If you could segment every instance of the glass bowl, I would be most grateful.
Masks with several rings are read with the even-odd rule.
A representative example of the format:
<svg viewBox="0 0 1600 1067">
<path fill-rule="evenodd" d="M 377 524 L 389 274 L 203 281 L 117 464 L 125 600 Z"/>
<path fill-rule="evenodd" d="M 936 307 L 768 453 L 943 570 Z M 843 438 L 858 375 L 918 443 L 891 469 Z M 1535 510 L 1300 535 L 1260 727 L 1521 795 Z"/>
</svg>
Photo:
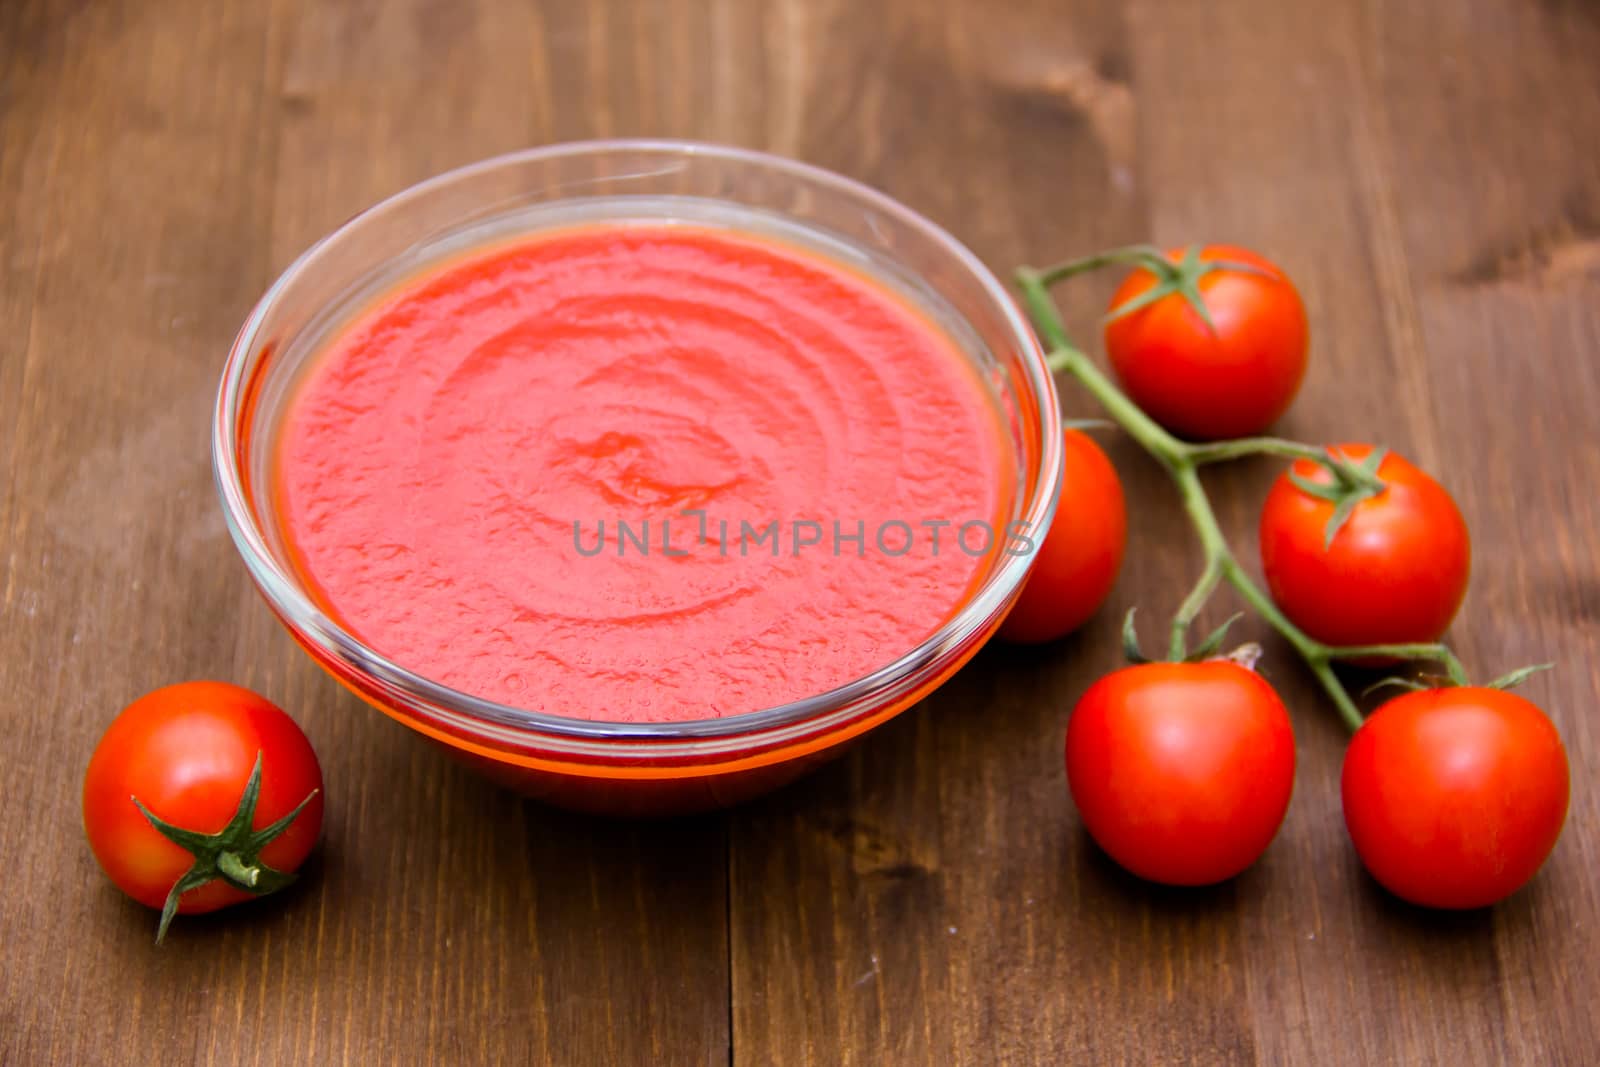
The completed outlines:
<svg viewBox="0 0 1600 1067">
<path fill-rule="evenodd" d="M 988 383 L 1009 436 L 1016 469 L 1010 515 L 1040 539 L 1053 518 L 1062 475 L 1057 396 L 1041 350 L 1013 300 L 973 254 L 937 226 L 879 192 L 828 171 L 770 155 L 717 145 L 664 141 L 609 141 L 553 145 L 488 160 L 427 180 L 359 214 L 306 251 L 274 283 L 246 319 L 223 369 L 213 428 L 213 466 L 229 529 L 255 583 L 282 624 L 317 663 L 363 700 L 449 750 L 498 782 L 565 807 L 625 815 L 664 815 L 726 806 L 786 783 L 923 698 L 960 668 L 997 629 L 1026 576 L 1028 556 L 1000 554 L 965 605 L 918 646 L 878 669 L 829 692 L 751 713 L 689 721 L 626 723 L 569 718 L 499 704 L 441 685 L 364 645 L 312 601 L 282 540 L 268 487 L 278 422 L 293 385 L 328 335 L 379 292 L 466 247 L 547 226 L 608 219 L 679 219 L 761 230 L 814 246 L 908 296 L 948 331 Z"/>
</svg>

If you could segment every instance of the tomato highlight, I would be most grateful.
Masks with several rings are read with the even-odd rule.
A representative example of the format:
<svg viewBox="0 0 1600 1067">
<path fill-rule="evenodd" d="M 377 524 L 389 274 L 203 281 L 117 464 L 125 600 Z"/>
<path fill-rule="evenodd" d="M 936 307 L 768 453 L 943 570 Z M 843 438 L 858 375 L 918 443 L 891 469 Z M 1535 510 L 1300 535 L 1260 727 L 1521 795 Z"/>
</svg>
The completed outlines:
<svg viewBox="0 0 1600 1067">
<path fill-rule="evenodd" d="M 1252 670 L 1227 658 L 1196 663 L 1150 663 L 1121 669 L 1100 679 L 1081 697 L 1068 722 L 1065 762 L 1070 790 L 1087 832 L 1114 861 L 1141 878 L 1170 885 L 1199 886 L 1227 880 L 1249 867 L 1269 845 L 1282 822 L 1292 795 L 1296 745 L 1286 710 L 1273 688 Z"/>
<path fill-rule="evenodd" d="M 1130 397 L 1156 422 L 1179 436 L 1196 440 L 1214 440 L 1260 433 L 1285 412 L 1297 393 L 1307 367 L 1308 321 L 1299 293 L 1275 263 L 1247 249 L 1228 245 L 1209 245 L 1202 248 L 1167 252 L 1170 269 L 1153 262 L 1130 273 L 1113 296 L 1103 334 L 1112 368 Z M 1152 293 L 1164 294 L 1145 304 Z"/>
<path fill-rule="evenodd" d="M 1554 725 L 1536 705 L 1518 695 L 1489 687 L 1449 687 L 1408 693 L 1381 705 L 1354 737 L 1345 756 L 1340 786 L 1347 830 L 1363 865 L 1381 885 L 1402 899 L 1431 908 L 1470 909 L 1495 904 L 1528 883 L 1550 854 L 1565 822 L 1570 788 L 1567 755 Z"/>
<path fill-rule="evenodd" d="M 1468 529 L 1451 495 L 1431 477 L 1397 454 L 1388 451 L 1373 473 L 1384 488 L 1355 502 L 1331 539 L 1327 534 L 1339 504 L 1305 490 L 1295 479 L 1326 487 L 1332 480 L 1326 468 L 1306 459 L 1298 461 L 1273 484 L 1260 514 L 1259 541 L 1263 570 L 1274 601 L 1293 622 L 1315 640 L 1337 647 L 1435 641 L 1445 632 L 1464 599 L 1470 574 L 1471 550 Z M 1373 455 L 1373 445 L 1346 444 L 1334 450 L 1357 463 Z"/>
<path fill-rule="evenodd" d="M 297 725 L 282 710 L 251 691 L 221 682 L 188 682 L 161 688 L 128 705 L 110 725 L 90 760 L 83 787 L 84 828 L 91 848 L 102 869 L 130 898 L 163 911 L 156 940 L 162 941 L 174 915 L 208 912 L 284 888 L 316 845 L 323 819 L 322 774 L 313 749 Z"/>
</svg>

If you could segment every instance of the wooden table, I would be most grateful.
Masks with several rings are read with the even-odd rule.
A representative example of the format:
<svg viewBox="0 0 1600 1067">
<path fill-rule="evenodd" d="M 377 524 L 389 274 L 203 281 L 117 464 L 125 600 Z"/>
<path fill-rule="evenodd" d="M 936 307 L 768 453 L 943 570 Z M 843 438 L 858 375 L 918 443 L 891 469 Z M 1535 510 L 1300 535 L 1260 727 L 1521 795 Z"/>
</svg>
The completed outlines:
<svg viewBox="0 0 1600 1067">
<path fill-rule="evenodd" d="M 1600 795 L 1596 657 L 1600 626 L 1600 9 L 1585 0 L 1416 0 L 1410 3 L 858 0 L 255 2 L 0 2 L 0 817 L 0 1063 L 309 1063 L 823 1064 L 1600 1063 Z M 1342 729 L 1282 644 L 1269 639 L 1266 669 L 1294 710 L 1301 751 L 1297 792 L 1285 828 L 1262 862 L 1235 882 L 1199 893 L 1157 890 L 1120 874 L 1085 839 L 1066 794 L 1060 752 L 1067 710 L 1089 681 L 1117 664 L 1116 619 L 1131 604 L 1171 611 L 1198 557 L 1163 475 L 1124 441 L 1111 446 L 1130 490 L 1133 546 L 1113 603 L 1083 634 L 1042 651 L 992 647 L 942 691 L 800 785 L 728 814 L 647 826 L 574 817 L 495 791 L 342 692 L 294 648 L 251 589 L 224 529 L 207 467 L 208 420 L 221 359 L 249 306 L 300 249 L 364 205 L 452 165 L 542 142 L 645 133 L 774 149 L 869 181 L 944 224 L 998 270 L 1136 240 L 1228 239 L 1267 250 L 1297 278 L 1312 310 L 1314 364 L 1284 433 L 1307 439 L 1383 439 L 1443 478 L 1473 524 L 1478 571 L 1453 643 L 1479 674 L 1555 659 L 1524 691 L 1552 711 L 1570 748 L 1576 786 L 1566 836 L 1534 885 L 1492 912 L 1439 916 L 1396 904 L 1363 875 L 1346 841 L 1336 796 Z M 248 911 L 178 923 L 167 946 L 153 947 L 154 918 L 105 882 L 80 837 L 77 791 L 92 744 L 118 707 L 158 684 L 208 675 L 256 687 L 293 711 L 323 756 L 329 798 L 326 845 L 297 890 Z M 1221 470 L 1212 480 L 1223 520 L 1246 547 L 1270 463 Z M 1069 286 L 1063 305 L 1087 339 L 1111 280 Z"/>
</svg>

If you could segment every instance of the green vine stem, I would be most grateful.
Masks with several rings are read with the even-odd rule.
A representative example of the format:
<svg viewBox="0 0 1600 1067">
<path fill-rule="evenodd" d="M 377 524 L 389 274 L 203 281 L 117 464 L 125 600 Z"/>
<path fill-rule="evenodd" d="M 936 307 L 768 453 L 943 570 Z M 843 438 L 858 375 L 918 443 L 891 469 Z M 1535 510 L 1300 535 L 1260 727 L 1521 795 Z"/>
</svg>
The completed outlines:
<svg viewBox="0 0 1600 1067">
<path fill-rule="evenodd" d="M 1466 685 L 1465 672 L 1455 654 L 1442 643 L 1428 643 L 1333 647 L 1314 640 L 1292 623 L 1236 559 L 1225 538 L 1199 476 L 1200 466 L 1244 456 L 1260 454 L 1311 459 L 1330 467 L 1338 476 L 1381 492 L 1374 475 L 1329 450 L 1273 437 L 1256 437 L 1211 443 L 1187 443 L 1168 433 L 1119 390 L 1069 338 L 1047 289 L 1050 283 L 1078 271 L 1056 268 L 1047 274 L 1026 267 L 1016 274 L 1028 315 L 1049 349 L 1048 362 L 1053 372 L 1068 372 L 1096 399 L 1108 415 L 1164 467 L 1173 480 L 1205 553 L 1202 575 L 1174 616 L 1168 645 L 1173 658 L 1183 658 L 1190 626 L 1216 588 L 1225 580 L 1270 625 L 1296 649 L 1352 731 L 1363 725 L 1362 712 L 1334 670 L 1335 662 L 1378 658 L 1439 663 L 1453 683 Z"/>
<path fill-rule="evenodd" d="M 1273 437 L 1250 437 L 1200 444 L 1189 444 L 1191 462 L 1198 466 L 1225 461 L 1251 455 L 1272 455 L 1295 459 L 1325 460 L 1328 454 L 1326 449 L 1297 442 Z"/>
</svg>

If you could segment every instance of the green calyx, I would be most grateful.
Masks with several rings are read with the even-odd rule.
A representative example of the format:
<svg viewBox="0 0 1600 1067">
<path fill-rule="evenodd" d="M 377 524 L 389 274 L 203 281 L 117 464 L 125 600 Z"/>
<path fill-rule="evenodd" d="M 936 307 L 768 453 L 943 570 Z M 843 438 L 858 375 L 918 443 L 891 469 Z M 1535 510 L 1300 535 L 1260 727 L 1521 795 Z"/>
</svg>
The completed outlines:
<svg viewBox="0 0 1600 1067">
<path fill-rule="evenodd" d="M 1129 264 L 1145 269 L 1156 277 L 1157 284 L 1113 310 L 1105 319 L 1108 323 L 1132 314 L 1171 295 L 1176 295 L 1183 299 L 1214 335 L 1216 327 L 1198 286 L 1200 279 L 1213 272 L 1224 271 L 1252 274 L 1274 279 L 1276 275 L 1253 264 L 1221 259 L 1201 260 L 1201 245 L 1188 245 L 1180 259 L 1174 261 L 1163 250 L 1152 245 L 1133 245 L 1057 265 L 1039 273 L 1040 281 L 1046 286 L 1073 275 L 1113 264 Z"/>
<path fill-rule="evenodd" d="M 1124 658 L 1131 664 L 1138 665 L 1149 664 L 1152 660 L 1142 652 L 1136 628 L 1136 617 L 1137 607 L 1129 609 L 1125 616 L 1121 634 Z"/>
<path fill-rule="evenodd" d="M 151 812 L 135 797 L 131 798 L 138 809 L 158 832 L 193 855 L 194 863 L 172 888 L 165 901 L 156 938 L 158 945 L 162 942 L 184 893 L 219 879 L 243 891 L 259 896 L 278 891 L 294 881 L 295 875 L 276 870 L 259 861 L 260 852 L 288 828 L 317 794 L 314 789 L 287 815 L 258 831 L 251 828 L 259 796 L 263 755 L 259 752 L 235 813 L 227 825 L 218 833 L 206 834 L 171 825 Z"/>
<path fill-rule="evenodd" d="M 1534 674 L 1554 668 L 1553 662 L 1522 667 L 1511 671 L 1487 684 L 1487 688 L 1508 690 L 1517 686 Z"/>
<path fill-rule="evenodd" d="M 1383 493 L 1387 487 L 1377 473 L 1387 454 L 1387 448 L 1375 448 L 1362 462 L 1354 462 L 1332 448 L 1327 449 L 1325 457 L 1320 457 L 1315 461 L 1330 476 L 1326 481 L 1305 477 L 1292 469 L 1287 473 L 1290 481 L 1307 495 L 1333 503 L 1334 509 L 1325 529 L 1325 548 L 1329 548 L 1340 530 L 1348 521 L 1360 503 Z"/>
<path fill-rule="evenodd" d="M 1447 673 L 1443 676 L 1425 675 L 1421 678 L 1394 676 L 1383 678 L 1362 691 L 1362 697 L 1384 688 L 1398 688 L 1413 692 L 1435 689 L 1466 687 L 1471 684 L 1460 664 L 1452 659 L 1445 662 Z M 1517 668 L 1498 678 L 1485 684 L 1484 688 L 1508 690 L 1519 685 L 1534 674 L 1553 668 L 1554 663 L 1544 663 Z"/>
<path fill-rule="evenodd" d="M 1376 692 L 1389 688 L 1401 689 L 1410 692 L 1417 692 L 1454 684 L 1445 679 L 1441 679 L 1439 684 L 1431 685 L 1426 681 L 1420 679 L 1403 676 L 1392 676 L 1383 678 L 1362 690 L 1360 695 L 1364 698 Z"/>
<path fill-rule="evenodd" d="M 1260 646 L 1251 643 L 1223 656 L 1220 652 L 1230 627 L 1244 615 L 1239 611 L 1225 620 L 1192 649 L 1185 648 L 1181 637 L 1176 638 L 1177 642 L 1170 651 L 1168 662 L 1194 663 L 1221 658 L 1230 659 L 1252 669 L 1260 654 Z M 1135 665 L 1156 662 L 1144 654 L 1140 646 L 1135 620 L 1137 608 L 1131 608 L 1125 616 L 1122 632 L 1123 653 L 1128 662 Z"/>
</svg>

